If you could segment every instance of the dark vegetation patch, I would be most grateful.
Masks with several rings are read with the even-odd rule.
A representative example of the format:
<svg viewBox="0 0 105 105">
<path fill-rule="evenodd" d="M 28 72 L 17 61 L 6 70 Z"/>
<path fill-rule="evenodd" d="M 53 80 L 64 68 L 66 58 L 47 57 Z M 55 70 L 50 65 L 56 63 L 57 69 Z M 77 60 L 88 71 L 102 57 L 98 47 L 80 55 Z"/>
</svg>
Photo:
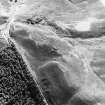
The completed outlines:
<svg viewBox="0 0 105 105">
<path fill-rule="evenodd" d="M 14 45 L 12 43 L 11 45 L 7 47 L 1 51 L 0 52 L 0 83 L 0 104 L 3 105 L 45 105 L 45 101 L 44 103 L 43 98 L 36 84 L 27 68 L 27 67 L 21 56 L 17 51 Z"/>
</svg>

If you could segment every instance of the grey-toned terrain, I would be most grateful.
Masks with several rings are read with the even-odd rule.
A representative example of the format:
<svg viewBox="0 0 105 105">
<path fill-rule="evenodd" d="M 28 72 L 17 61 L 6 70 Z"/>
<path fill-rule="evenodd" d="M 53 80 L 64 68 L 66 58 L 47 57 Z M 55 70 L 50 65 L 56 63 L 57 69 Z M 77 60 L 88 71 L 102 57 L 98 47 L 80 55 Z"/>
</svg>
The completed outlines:
<svg viewBox="0 0 105 105">
<path fill-rule="evenodd" d="M 105 4 L 104 0 L 0 0 L 0 105 L 105 105 L 105 45 Z"/>
</svg>

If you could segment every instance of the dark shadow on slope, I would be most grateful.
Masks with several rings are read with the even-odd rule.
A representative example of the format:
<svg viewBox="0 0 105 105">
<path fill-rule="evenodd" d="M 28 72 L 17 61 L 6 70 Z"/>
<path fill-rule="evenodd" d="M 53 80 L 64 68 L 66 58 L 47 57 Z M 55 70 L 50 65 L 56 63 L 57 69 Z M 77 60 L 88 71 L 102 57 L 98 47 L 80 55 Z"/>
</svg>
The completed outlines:
<svg viewBox="0 0 105 105">
<path fill-rule="evenodd" d="M 36 43 L 34 40 L 26 38 L 22 38 L 22 37 L 16 34 L 11 32 L 10 35 L 11 39 L 12 38 L 20 45 L 27 51 L 28 54 L 29 52 L 29 56 L 30 55 L 38 60 L 42 60 L 41 61 L 50 59 L 54 58 L 59 57 L 62 55 L 58 53 L 57 50 L 57 49 L 50 45 L 44 44 L 43 45 L 37 44 Z"/>
<path fill-rule="evenodd" d="M 54 63 L 50 63 L 52 64 L 47 64 L 46 66 L 42 67 L 41 68 L 37 70 L 38 74 L 38 76 L 40 83 L 41 86 L 44 91 L 45 96 L 47 97 L 48 101 L 54 105 L 66 105 L 67 103 L 78 90 L 77 88 L 72 86 L 70 88 L 68 85 L 65 79 L 64 74 L 61 69 L 60 69 L 58 64 Z"/>
<path fill-rule="evenodd" d="M 70 38 L 75 38 L 86 39 L 95 38 L 99 38 L 103 36 L 105 36 L 105 30 L 100 30 L 96 31 L 98 30 L 94 31 L 96 30 L 92 31 L 86 31 L 82 32 L 74 30 L 68 29 L 67 30 L 69 31 L 70 35 L 64 36 Z"/>
</svg>

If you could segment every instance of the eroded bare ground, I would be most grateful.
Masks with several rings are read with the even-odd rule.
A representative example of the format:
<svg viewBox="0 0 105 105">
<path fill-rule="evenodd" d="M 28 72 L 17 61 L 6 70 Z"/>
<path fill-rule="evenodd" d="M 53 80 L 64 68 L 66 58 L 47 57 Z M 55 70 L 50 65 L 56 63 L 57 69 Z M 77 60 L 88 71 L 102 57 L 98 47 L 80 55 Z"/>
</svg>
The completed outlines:
<svg viewBox="0 0 105 105">
<path fill-rule="evenodd" d="M 2 52 L 10 45 L 10 41 L 12 41 L 22 57 L 24 61 L 27 66 L 27 69 L 30 73 L 35 83 L 37 82 L 41 96 L 45 102 L 40 104 L 32 101 L 36 101 L 35 95 L 31 94 L 32 102 L 23 103 L 19 103 L 19 105 L 44 105 L 45 103 L 49 105 L 105 105 L 105 45 L 104 47 L 105 41 L 105 23 L 104 25 L 105 19 L 105 7 L 104 0 L 44 0 L 12 0 L 8 1 L 4 0 L 1 0 L 0 11 L 0 47 Z M 4 102 L 4 104 L 2 101 L 2 105 L 9 105 Z M 30 94 L 32 93 L 32 90 L 29 90 Z M 34 93 L 35 88 L 33 88 Z M 15 105 L 11 103 L 10 105 Z M 26 85 L 24 81 L 24 85 Z"/>
</svg>

